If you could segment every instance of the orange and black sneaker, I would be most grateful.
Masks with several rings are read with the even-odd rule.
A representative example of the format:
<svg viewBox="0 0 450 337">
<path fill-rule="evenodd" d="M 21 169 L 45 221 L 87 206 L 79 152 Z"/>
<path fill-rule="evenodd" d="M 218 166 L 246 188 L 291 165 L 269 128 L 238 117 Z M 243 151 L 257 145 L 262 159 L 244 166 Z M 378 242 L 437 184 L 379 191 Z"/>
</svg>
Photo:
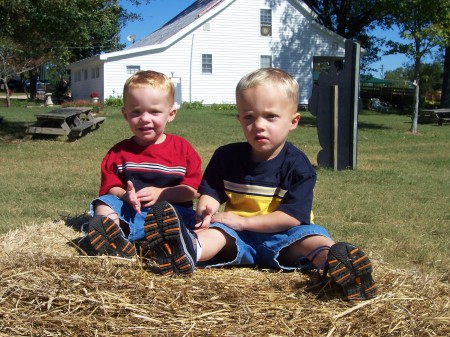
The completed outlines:
<svg viewBox="0 0 450 337">
<path fill-rule="evenodd" d="M 371 275 L 373 270 L 372 264 L 369 258 L 362 250 L 351 244 L 343 242 L 339 242 L 330 247 L 328 258 L 328 267 L 329 274 L 333 280 L 343 288 L 344 295 L 347 300 L 363 300 L 375 297 L 377 293 L 377 287 Z"/>
<path fill-rule="evenodd" d="M 112 256 L 117 256 L 127 258 L 131 258 L 136 255 L 136 250 L 133 244 L 127 239 L 125 237 L 119 225 L 116 224 L 113 220 L 108 217 L 96 215 L 89 220 L 88 236 L 91 246 L 100 254 L 104 254 Z"/>
<path fill-rule="evenodd" d="M 160 274 L 164 275 L 181 274 L 188 275 L 192 274 L 195 268 L 196 258 L 196 248 L 197 242 L 195 234 L 187 229 L 177 211 L 175 207 L 167 202 L 163 201 L 157 203 L 150 208 L 145 219 L 144 226 L 145 238 L 151 251 L 157 262 Z"/>
</svg>

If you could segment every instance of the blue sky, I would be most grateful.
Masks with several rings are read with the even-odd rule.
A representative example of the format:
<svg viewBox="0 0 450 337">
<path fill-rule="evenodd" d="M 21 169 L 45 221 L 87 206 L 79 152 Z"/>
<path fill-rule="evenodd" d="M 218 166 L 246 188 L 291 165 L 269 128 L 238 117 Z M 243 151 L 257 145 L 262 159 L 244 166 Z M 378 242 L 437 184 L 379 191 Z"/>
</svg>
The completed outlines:
<svg viewBox="0 0 450 337">
<path fill-rule="evenodd" d="M 126 1 L 122 1 L 122 4 L 130 10 L 142 14 L 143 21 L 139 21 L 128 24 L 121 32 L 121 42 L 126 43 L 128 47 L 132 43 L 127 40 L 127 36 L 134 34 L 136 37 L 136 42 L 160 27 L 184 9 L 194 2 L 194 0 L 152 0 L 149 5 L 141 5 L 138 10 L 134 7 L 130 7 L 130 4 Z M 408 59 L 403 55 L 392 55 L 388 56 L 382 56 L 381 60 L 371 66 L 377 70 L 371 73 L 376 77 L 381 77 L 381 69 L 384 72 L 395 69 L 402 66 Z M 392 31 L 384 32 L 380 30 L 376 30 L 376 37 L 383 37 L 389 39 L 398 39 L 398 32 Z"/>
</svg>

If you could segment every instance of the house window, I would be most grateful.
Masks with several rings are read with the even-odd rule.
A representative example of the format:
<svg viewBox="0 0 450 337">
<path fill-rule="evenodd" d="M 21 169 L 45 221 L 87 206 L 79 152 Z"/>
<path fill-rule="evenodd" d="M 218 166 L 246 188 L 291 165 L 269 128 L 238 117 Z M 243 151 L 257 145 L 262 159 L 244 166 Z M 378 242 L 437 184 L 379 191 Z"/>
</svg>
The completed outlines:
<svg viewBox="0 0 450 337">
<path fill-rule="evenodd" d="M 126 73 L 131 75 L 132 74 L 136 73 L 136 72 L 140 71 L 140 66 L 131 65 L 126 67 Z"/>
<path fill-rule="evenodd" d="M 83 71 L 84 76 L 83 77 L 84 80 L 88 80 L 88 71 L 89 70 L 85 69 Z"/>
<path fill-rule="evenodd" d="M 75 82 L 77 82 L 81 81 L 81 71 L 76 71 L 75 74 Z"/>
<path fill-rule="evenodd" d="M 260 67 L 263 68 L 271 68 L 272 66 L 272 56 L 270 55 L 261 55 L 260 58 Z"/>
<path fill-rule="evenodd" d="M 213 73 L 212 72 L 212 54 L 202 54 L 202 73 L 207 74 Z"/>
<path fill-rule="evenodd" d="M 99 76 L 99 67 L 94 67 L 96 68 L 92 68 L 91 71 L 91 77 L 92 79 L 100 77 Z"/>
<path fill-rule="evenodd" d="M 272 13 L 270 9 L 261 9 L 260 12 L 260 32 L 261 36 L 272 36 Z"/>
</svg>

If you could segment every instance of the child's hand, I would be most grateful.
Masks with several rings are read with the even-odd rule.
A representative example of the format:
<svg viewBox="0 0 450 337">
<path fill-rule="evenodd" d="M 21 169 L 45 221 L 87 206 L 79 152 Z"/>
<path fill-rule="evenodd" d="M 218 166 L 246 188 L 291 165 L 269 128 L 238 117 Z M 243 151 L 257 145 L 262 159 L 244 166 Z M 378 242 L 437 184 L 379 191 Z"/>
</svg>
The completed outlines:
<svg viewBox="0 0 450 337">
<path fill-rule="evenodd" d="M 133 208 L 139 215 L 141 212 L 141 204 L 138 198 L 133 184 L 132 181 L 127 181 L 127 188 L 124 196 L 122 196 L 122 199 L 126 200 Z"/>
<path fill-rule="evenodd" d="M 139 190 L 136 194 L 136 195 L 139 201 L 143 207 L 149 207 L 153 205 L 158 201 L 161 194 L 162 190 L 161 188 L 153 187 L 146 187 Z"/>
<path fill-rule="evenodd" d="M 245 228 L 245 218 L 230 212 L 220 212 L 220 213 L 213 214 L 211 218 L 211 222 L 218 222 L 224 224 L 233 229 L 237 231 L 243 231 Z"/>
<path fill-rule="evenodd" d="M 211 222 L 211 218 L 213 213 L 213 210 L 207 205 L 206 204 L 205 208 L 199 216 L 201 219 L 201 221 L 196 224 L 194 228 L 196 229 L 195 231 L 197 232 L 208 228 Z"/>
</svg>

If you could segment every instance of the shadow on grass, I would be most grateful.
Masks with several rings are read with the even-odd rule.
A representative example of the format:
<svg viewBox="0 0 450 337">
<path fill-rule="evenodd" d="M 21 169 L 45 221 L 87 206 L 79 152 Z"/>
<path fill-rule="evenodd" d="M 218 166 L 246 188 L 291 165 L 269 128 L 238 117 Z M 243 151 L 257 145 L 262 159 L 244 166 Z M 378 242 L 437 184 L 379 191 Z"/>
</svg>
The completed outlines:
<svg viewBox="0 0 450 337">
<path fill-rule="evenodd" d="M 384 125 L 371 123 L 358 122 L 358 129 L 373 130 L 389 130 L 393 128 L 389 127 L 388 127 Z"/>
<path fill-rule="evenodd" d="M 31 136 L 24 133 L 29 125 L 33 123 L 29 122 L 27 123 L 25 122 L 11 121 L 7 121 L 3 120 L 0 124 L 0 142 L 5 142 L 23 139 L 27 139 L 27 136 L 29 140 L 33 139 L 38 140 L 38 139 L 45 140 L 57 139 L 59 137 L 58 135 L 40 134 L 35 134 Z"/>
<path fill-rule="evenodd" d="M 375 130 L 387 130 L 392 129 L 389 127 L 384 126 L 386 125 L 371 123 L 367 123 L 359 121 L 358 124 L 358 129 Z M 315 117 L 311 116 L 302 116 L 300 121 L 299 124 L 301 126 L 313 127 L 317 127 L 317 120 Z"/>
<path fill-rule="evenodd" d="M 16 122 L 6 121 L 4 118 L 3 120 L 0 124 L 0 141 L 10 141 L 12 140 L 23 139 L 25 135 L 25 131 L 27 127 L 27 123 L 21 122 Z"/>
</svg>

